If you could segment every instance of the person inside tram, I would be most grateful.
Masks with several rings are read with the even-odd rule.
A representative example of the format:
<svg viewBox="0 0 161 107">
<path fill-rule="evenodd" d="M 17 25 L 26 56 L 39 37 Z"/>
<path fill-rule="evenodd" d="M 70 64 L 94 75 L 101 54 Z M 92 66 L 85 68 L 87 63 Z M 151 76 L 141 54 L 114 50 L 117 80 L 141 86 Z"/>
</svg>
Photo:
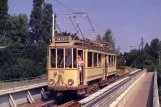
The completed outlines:
<svg viewBox="0 0 161 107">
<path fill-rule="evenodd" d="M 72 61 L 71 50 L 69 49 L 67 49 L 65 55 L 65 67 L 71 67 L 72 65 Z M 64 58 L 62 58 L 60 65 L 61 68 L 64 63 Z"/>
</svg>

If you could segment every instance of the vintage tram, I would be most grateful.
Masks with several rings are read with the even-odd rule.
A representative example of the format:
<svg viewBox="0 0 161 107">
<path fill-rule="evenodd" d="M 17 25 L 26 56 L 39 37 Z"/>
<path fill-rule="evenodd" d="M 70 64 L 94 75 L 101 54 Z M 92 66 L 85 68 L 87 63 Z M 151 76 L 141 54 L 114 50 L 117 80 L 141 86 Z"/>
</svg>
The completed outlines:
<svg viewBox="0 0 161 107">
<path fill-rule="evenodd" d="M 48 78 L 48 90 L 56 92 L 61 93 L 73 91 L 80 95 L 88 94 L 98 90 L 102 86 L 107 85 L 108 79 L 116 74 L 116 54 L 115 52 L 109 44 L 104 43 L 100 43 L 86 39 L 80 40 L 72 40 L 71 36 L 56 36 L 51 44 L 49 45 L 48 50 L 48 60 L 47 64 Z"/>
</svg>

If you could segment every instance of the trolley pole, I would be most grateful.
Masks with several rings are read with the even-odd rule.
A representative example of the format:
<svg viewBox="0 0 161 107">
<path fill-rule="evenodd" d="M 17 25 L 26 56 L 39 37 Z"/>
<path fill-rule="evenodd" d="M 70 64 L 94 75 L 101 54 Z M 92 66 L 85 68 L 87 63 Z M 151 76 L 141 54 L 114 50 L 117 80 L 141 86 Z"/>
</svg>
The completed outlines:
<svg viewBox="0 0 161 107">
<path fill-rule="evenodd" d="M 54 41 L 55 33 L 55 14 L 53 14 L 52 18 L 53 16 L 52 25 L 52 37 L 51 39 L 53 44 Z"/>
</svg>

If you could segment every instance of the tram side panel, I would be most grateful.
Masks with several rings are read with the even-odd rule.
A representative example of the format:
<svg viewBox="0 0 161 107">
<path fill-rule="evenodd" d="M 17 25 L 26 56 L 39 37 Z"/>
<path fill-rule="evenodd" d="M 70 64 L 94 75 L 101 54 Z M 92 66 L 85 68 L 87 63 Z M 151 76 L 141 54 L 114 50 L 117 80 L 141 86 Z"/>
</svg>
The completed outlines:
<svg viewBox="0 0 161 107">
<path fill-rule="evenodd" d="M 86 70 L 87 74 L 86 72 L 87 76 L 87 82 L 89 82 L 93 80 L 100 79 L 103 77 L 102 68 L 100 67 L 95 68 L 97 67 L 92 67 L 94 68 L 89 68 Z"/>
</svg>

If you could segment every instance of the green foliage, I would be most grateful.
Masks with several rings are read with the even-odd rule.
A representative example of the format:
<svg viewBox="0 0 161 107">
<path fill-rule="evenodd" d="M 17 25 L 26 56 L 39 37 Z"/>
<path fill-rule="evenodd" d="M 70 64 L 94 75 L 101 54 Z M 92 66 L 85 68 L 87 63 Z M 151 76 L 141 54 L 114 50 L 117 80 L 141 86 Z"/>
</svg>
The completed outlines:
<svg viewBox="0 0 161 107">
<path fill-rule="evenodd" d="M 41 39 L 42 31 L 42 22 L 41 24 L 42 20 L 42 16 L 43 18 L 42 11 L 43 7 L 42 6 L 44 2 L 44 0 L 33 0 L 33 9 L 30 16 L 30 20 L 29 24 L 31 29 L 31 34 L 33 35 L 31 35 L 34 41 L 36 41 L 37 44 L 42 38 Z"/>
<path fill-rule="evenodd" d="M 159 39 L 156 38 L 151 41 L 150 49 L 150 53 L 154 60 L 157 60 L 158 58 L 158 53 L 156 53 L 160 51 L 159 48 L 160 48 L 159 45 L 160 47 L 159 43 Z"/>
<path fill-rule="evenodd" d="M 154 68 L 156 68 L 158 65 L 159 60 L 159 56 L 158 52 L 161 52 L 161 41 L 160 43 L 159 39 L 156 38 L 152 40 L 149 46 L 148 42 L 147 44 L 146 42 L 144 49 L 143 50 L 143 56 L 144 64 L 143 62 L 144 67 L 148 68 L 149 70 L 149 71 L 153 72 Z M 126 59 L 126 66 L 131 66 L 139 68 L 141 67 L 141 50 L 137 49 L 133 49 L 128 53 L 124 53 L 125 61 Z"/>
<path fill-rule="evenodd" d="M 95 41 L 98 42 L 102 42 L 102 38 L 101 35 L 98 34 Z"/>
<path fill-rule="evenodd" d="M 114 50 L 115 48 L 115 41 L 113 37 L 112 31 L 108 28 L 103 37 L 102 36 L 102 41 L 105 42 L 110 43 L 112 46 Z"/>
<path fill-rule="evenodd" d="M 52 16 L 53 12 L 52 9 L 52 5 L 50 4 L 44 4 L 43 12 L 42 27 L 43 31 L 42 32 L 42 37 L 46 44 L 49 44 L 52 36 Z"/>
<path fill-rule="evenodd" d="M 19 44 L 15 44 L 15 45 L 7 47 L 8 48 L 2 49 L 1 49 L 0 53 L 1 57 L 0 62 L 0 74 L 1 72 L 0 79 L 3 80 L 15 79 L 24 78 L 33 77 L 41 75 L 47 71 L 45 71 L 46 63 L 47 47 L 45 46 L 39 46 L 34 44 L 28 45 Z"/>
<path fill-rule="evenodd" d="M 0 36 L 0 47 L 3 47 L 11 44 L 10 39 L 8 37 L 4 36 Z"/>
<path fill-rule="evenodd" d="M 125 65 L 125 58 L 121 52 L 117 57 L 117 66 L 120 66 L 118 67 L 123 66 Z"/>
<path fill-rule="evenodd" d="M 9 16 L 9 18 L 7 22 L 7 29 L 8 27 L 7 32 L 7 37 L 12 41 L 10 42 L 17 43 L 25 43 L 28 38 L 28 31 L 29 33 L 28 29 L 28 25 L 27 20 L 28 22 L 27 15 L 23 14 L 19 14 L 18 16 Z"/>
<path fill-rule="evenodd" d="M 5 32 L 6 26 L 6 21 L 8 17 L 8 0 L 0 0 L 0 36 L 5 36 L 6 30 Z"/>
<path fill-rule="evenodd" d="M 95 41 L 98 42 L 109 43 L 116 52 L 117 56 L 119 56 L 120 52 L 120 47 L 117 47 L 116 49 L 115 43 L 115 39 L 113 37 L 112 31 L 108 28 L 103 37 L 100 37 L 102 36 L 98 34 Z"/>
<path fill-rule="evenodd" d="M 150 65 L 148 66 L 147 67 L 147 71 L 150 72 L 154 72 L 156 67 L 155 65 Z"/>
</svg>

